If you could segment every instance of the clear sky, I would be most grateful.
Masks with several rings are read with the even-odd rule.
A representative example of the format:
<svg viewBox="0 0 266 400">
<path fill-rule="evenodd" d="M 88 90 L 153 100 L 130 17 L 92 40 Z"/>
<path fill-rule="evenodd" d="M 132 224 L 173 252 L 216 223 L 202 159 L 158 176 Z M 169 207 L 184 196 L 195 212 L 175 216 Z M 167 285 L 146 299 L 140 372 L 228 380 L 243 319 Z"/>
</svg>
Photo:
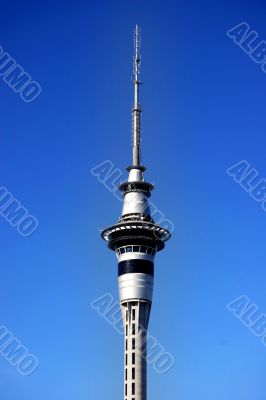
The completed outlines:
<svg viewBox="0 0 266 400">
<path fill-rule="evenodd" d="M 266 346 L 225 306 L 243 294 L 266 313 L 265 281 L 266 275 L 266 214 L 259 203 L 226 173 L 227 168 L 244 159 L 258 171 L 261 178 L 266 177 L 265 151 L 266 139 L 266 73 L 225 32 L 245 20 L 262 40 L 266 39 L 265 6 L 264 1 L 168 1 L 88 1 L 30 1 L 0 0 L 0 45 L 43 89 L 36 101 L 26 103 L 0 76 L 1 132 L 0 183 L 40 221 L 37 229 L 30 237 L 23 237 L 4 218 L 0 219 L 1 253 L 1 277 L 0 282 L 1 322 L 38 358 L 39 367 L 33 374 L 23 377 L 5 357 L 0 357 L 0 393 L 3 400 L 53 400 L 122 399 L 123 361 L 122 337 L 89 304 L 98 297 L 110 292 L 117 300 L 117 269 L 115 256 L 100 238 L 100 229 L 116 222 L 121 211 L 121 202 L 89 171 L 107 159 L 122 171 L 131 161 L 130 147 L 132 92 L 132 34 L 136 22 L 142 27 L 141 102 L 143 106 L 143 162 L 148 167 L 146 178 L 157 186 L 151 199 L 175 225 L 173 237 L 156 259 L 154 299 L 149 331 L 176 359 L 170 372 L 159 374 L 149 365 L 149 399 L 215 400 L 265 400 Z"/>
</svg>

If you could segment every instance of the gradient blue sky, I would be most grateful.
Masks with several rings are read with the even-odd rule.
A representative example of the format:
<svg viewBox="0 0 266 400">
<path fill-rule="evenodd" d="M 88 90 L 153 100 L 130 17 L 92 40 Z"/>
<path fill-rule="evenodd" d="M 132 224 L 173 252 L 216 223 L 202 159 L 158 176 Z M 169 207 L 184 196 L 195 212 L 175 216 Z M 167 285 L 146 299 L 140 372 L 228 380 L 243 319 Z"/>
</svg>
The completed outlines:
<svg viewBox="0 0 266 400">
<path fill-rule="evenodd" d="M 89 306 L 92 300 L 108 291 L 117 297 L 117 274 L 116 259 L 99 237 L 99 229 L 116 222 L 122 205 L 90 172 L 91 168 L 109 158 L 121 170 L 130 163 L 130 144 L 132 89 L 130 80 L 132 72 L 132 32 L 136 22 L 142 26 L 142 77 L 141 100 L 143 107 L 143 159 L 148 168 L 146 177 L 157 185 L 152 199 L 175 225 L 175 232 L 165 251 L 157 256 L 155 289 L 150 331 L 177 360 L 170 372 L 160 375 L 149 368 L 149 399 L 215 400 L 265 400 L 266 349 L 257 338 L 227 310 L 226 304 L 242 294 L 246 295 L 265 313 L 266 215 L 258 203 L 226 174 L 226 168 L 245 158 L 265 178 L 266 112 L 266 74 L 225 33 L 230 28 L 244 20 L 266 40 L 265 5 L 263 1 L 108 1 L 0 1 L 1 46 L 42 86 L 42 93 L 35 102 L 27 104 L 0 79 L 1 131 L 0 183 L 8 188 L 39 220 L 39 228 L 30 238 L 22 238 L 4 219 L 0 220 L 1 250 L 0 255 L 2 272 L 0 283 L 1 321 L 39 358 L 39 368 L 32 376 L 22 377 L 4 358 L 0 358 L 0 393 L 3 400 L 53 400 L 122 399 L 123 359 L 122 337 Z"/>
</svg>

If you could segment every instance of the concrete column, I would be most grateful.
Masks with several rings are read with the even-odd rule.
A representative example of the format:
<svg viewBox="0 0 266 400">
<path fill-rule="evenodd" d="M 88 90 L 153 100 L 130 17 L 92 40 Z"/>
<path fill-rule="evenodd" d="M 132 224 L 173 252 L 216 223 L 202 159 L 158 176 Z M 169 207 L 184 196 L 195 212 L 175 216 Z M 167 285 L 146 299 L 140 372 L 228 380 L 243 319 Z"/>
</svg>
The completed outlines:
<svg viewBox="0 0 266 400">
<path fill-rule="evenodd" d="M 125 350 L 124 389 L 124 400 L 147 400 L 147 376 L 146 353 L 146 333 L 148 326 L 151 304 L 150 302 L 138 300 L 134 301 L 128 301 L 122 304 L 122 314 L 124 322 L 125 334 L 125 342 L 124 346 Z"/>
</svg>

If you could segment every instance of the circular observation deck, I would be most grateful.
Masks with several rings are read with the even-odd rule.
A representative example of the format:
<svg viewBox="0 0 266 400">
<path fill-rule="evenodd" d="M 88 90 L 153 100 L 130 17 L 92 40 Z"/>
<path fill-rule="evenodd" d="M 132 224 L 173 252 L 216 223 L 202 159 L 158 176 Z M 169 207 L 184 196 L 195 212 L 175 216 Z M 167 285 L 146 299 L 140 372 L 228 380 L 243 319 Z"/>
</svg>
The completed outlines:
<svg viewBox="0 0 266 400">
<path fill-rule="evenodd" d="M 151 222 L 137 221 L 127 221 L 129 222 L 120 223 L 110 227 L 104 230 L 101 235 L 104 240 L 108 242 L 108 246 L 110 249 L 115 251 L 117 248 L 128 245 L 140 245 L 152 247 L 154 250 L 159 251 L 165 247 L 164 242 L 170 239 L 171 235 L 169 231 L 162 227 Z"/>
</svg>

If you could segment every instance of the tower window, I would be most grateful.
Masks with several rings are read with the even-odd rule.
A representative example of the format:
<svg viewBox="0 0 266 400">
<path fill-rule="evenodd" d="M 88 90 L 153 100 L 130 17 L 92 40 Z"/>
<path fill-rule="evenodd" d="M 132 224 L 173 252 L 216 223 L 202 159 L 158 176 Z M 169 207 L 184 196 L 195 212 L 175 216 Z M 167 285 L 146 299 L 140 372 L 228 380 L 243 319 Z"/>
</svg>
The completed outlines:
<svg viewBox="0 0 266 400">
<path fill-rule="evenodd" d="M 133 323 L 132 326 L 132 335 L 135 335 L 135 323 Z"/>
<path fill-rule="evenodd" d="M 135 395 L 135 383 L 132 383 L 132 395 Z"/>
<path fill-rule="evenodd" d="M 125 384 L 125 394 L 127 397 L 127 384 Z"/>
<path fill-rule="evenodd" d="M 135 362 L 135 353 L 132 353 L 132 363 L 134 366 Z"/>
<path fill-rule="evenodd" d="M 129 364 L 128 363 L 127 360 L 128 362 L 127 357 L 128 357 L 126 353 L 125 358 L 125 365 Z"/>
<path fill-rule="evenodd" d="M 132 246 L 127 246 L 126 248 L 126 252 L 132 252 Z"/>
<path fill-rule="evenodd" d="M 125 248 L 121 248 L 120 251 L 121 254 L 125 253 Z"/>
<path fill-rule="evenodd" d="M 126 337 L 128 334 L 128 324 L 126 324 Z"/>
<path fill-rule="evenodd" d="M 127 380 L 127 367 L 125 370 L 125 380 Z"/>
<path fill-rule="evenodd" d="M 135 338 L 133 338 L 132 341 L 132 350 L 135 350 Z"/>
<path fill-rule="evenodd" d="M 135 368 L 132 368 L 132 379 L 135 379 Z"/>
<path fill-rule="evenodd" d="M 126 347 L 125 345 L 126 348 L 126 352 L 128 349 L 128 340 L 126 338 Z"/>
<path fill-rule="evenodd" d="M 133 308 L 132 311 L 132 319 L 134 322 L 135 318 L 135 308 Z"/>
</svg>

